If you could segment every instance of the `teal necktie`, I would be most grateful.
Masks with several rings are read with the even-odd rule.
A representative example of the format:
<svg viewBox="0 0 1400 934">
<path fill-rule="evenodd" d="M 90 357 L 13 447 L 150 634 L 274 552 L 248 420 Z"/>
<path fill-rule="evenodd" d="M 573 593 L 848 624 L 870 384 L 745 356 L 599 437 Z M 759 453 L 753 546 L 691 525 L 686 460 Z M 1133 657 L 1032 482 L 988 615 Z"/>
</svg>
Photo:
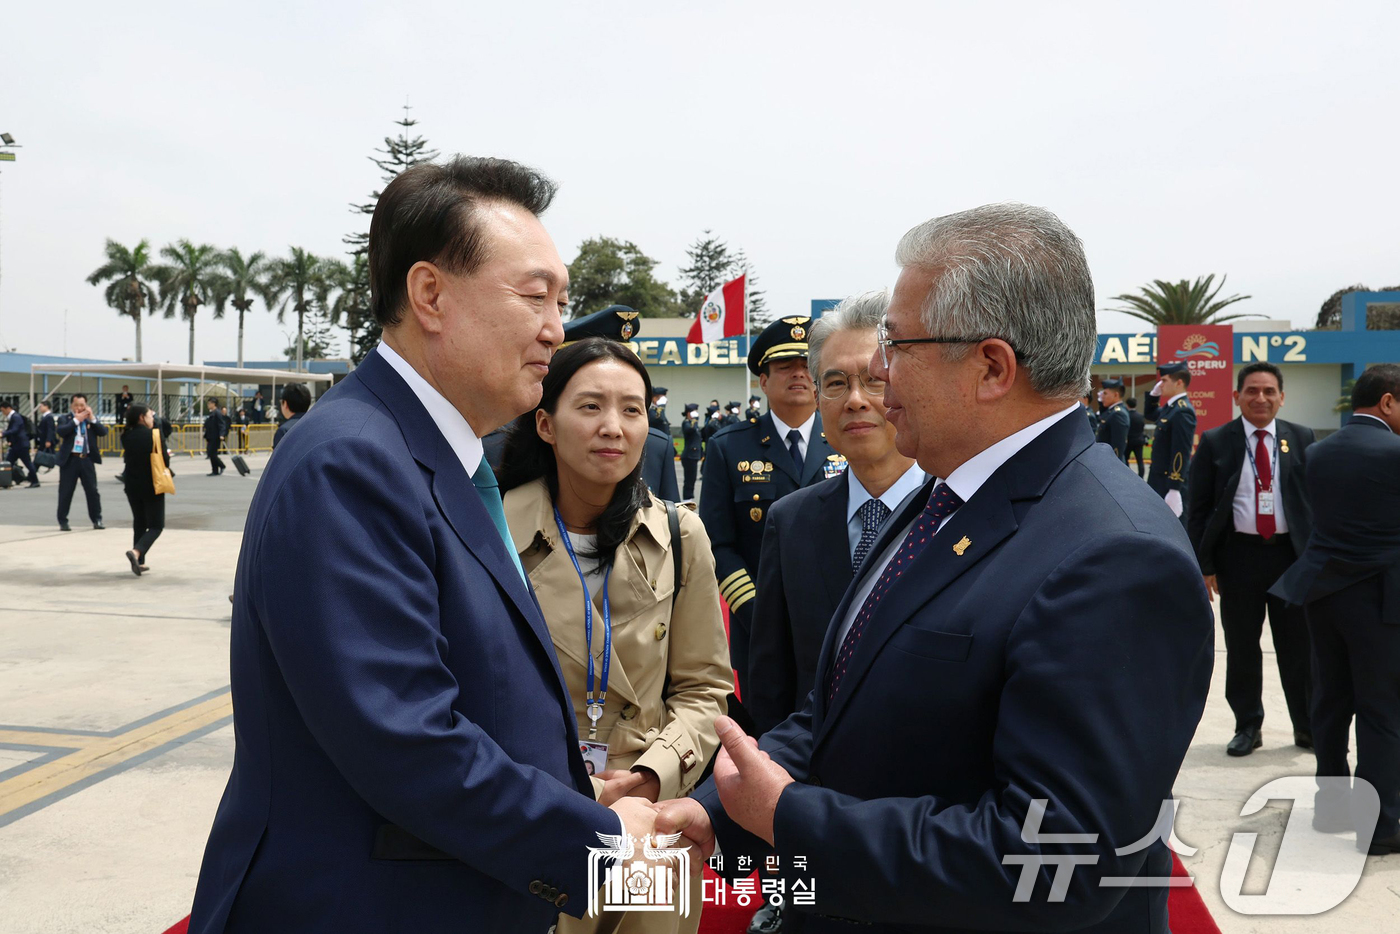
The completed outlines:
<svg viewBox="0 0 1400 934">
<path fill-rule="evenodd" d="M 528 580 L 521 564 L 508 528 L 503 508 L 503 503 L 495 475 L 487 459 L 483 456 L 479 467 L 472 479 L 481 500 L 497 529 L 499 535 L 518 572 L 528 588 Z"/>
</svg>

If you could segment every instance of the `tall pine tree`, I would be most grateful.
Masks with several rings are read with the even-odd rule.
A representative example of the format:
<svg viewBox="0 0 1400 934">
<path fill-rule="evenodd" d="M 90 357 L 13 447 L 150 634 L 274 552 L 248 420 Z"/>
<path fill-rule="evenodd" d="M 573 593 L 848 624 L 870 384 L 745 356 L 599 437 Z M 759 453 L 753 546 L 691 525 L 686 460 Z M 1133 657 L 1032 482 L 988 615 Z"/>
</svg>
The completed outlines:
<svg viewBox="0 0 1400 934">
<path fill-rule="evenodd" d="M 418 123 L 408 115 L 411 108 L 406 102 L 402 119 L 393 121 L 400 129 L 397 137 L 384 137 L 383 147 L 375 150 L 376 154 L 368 157 L 382 172 L 385 185 L 406 169 L 419 163 L 433 161 L 439 152 L 429 149 L 426 139 L 421 134 L 410 137 L 409 133 Z M 377 346 L 381 338 L 381 328 L 371 315 L 352 315 L 346 316 L 342 324 L 350 331 L 351 355 L 357 364 Z M 350 248 L 348 252 L 352 259 L 367 254 L 369 234 L 367 230 L 347 235 L 342 241 Z M 348 288 L 369 296 L 368 264 L 352 262 L 350 269 L 355 278 Z M 383 189 L 372 192 L 370 201 L 362 204 L 351 204 L 351 212 L 358 215 L 372 216 Z"/>
</svg>

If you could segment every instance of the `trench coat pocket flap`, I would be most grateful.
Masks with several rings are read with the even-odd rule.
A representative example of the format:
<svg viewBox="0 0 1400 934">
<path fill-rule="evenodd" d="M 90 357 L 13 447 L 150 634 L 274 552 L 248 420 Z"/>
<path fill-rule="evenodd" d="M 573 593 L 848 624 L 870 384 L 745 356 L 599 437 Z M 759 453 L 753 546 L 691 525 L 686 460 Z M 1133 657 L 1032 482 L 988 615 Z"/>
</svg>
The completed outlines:
<svg viewBox="0 0 1400 934">
<path fill-rule="evenodd" d="M 890 645 L 906 653 L 925 658 L 954 662 L 963 662 L 967 659 L 973 639 L 971 635 L 928 630 L 906 624 L 901 627 L 890 640 Z"/>
<path fill-rule="evenodd" d="M 377 828 L 371 854 L 373 859 L 396 860 L 456 860 L 454 857 L 426 843 L 402 828 L 392 824 L 382 824 Z"/>
</svg>

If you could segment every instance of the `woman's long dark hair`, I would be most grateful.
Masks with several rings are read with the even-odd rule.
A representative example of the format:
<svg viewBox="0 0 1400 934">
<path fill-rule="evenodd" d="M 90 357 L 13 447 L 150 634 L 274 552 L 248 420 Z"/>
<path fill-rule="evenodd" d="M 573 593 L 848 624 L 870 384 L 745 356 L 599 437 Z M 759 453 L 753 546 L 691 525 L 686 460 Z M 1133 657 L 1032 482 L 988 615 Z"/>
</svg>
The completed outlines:
<svg viewBox="0 0 1400 934">
<path fill-rule="evenodd" d="M 148 406 L 138 403 L 132 403 L 128 405 L 126 412 L 126 429 L 130 429 L 140 425 L 141 419 L 150 410 Z"/>
<path fill-rule="evenodd" d="M 652 387 L 648 373 L 638 357 L 624 344 L 594 336 L 574 343 L 555 353 L 542 385 L 542 398 L 538 408 L 522 415 L 509 426 L 498 482 L 503 492 L 541 478 L 545 479 L 552 502 L 558 498 L 558 476 L 554 448 L 539 436 L 536 426 L 536 413 L 540 408 L 553 415 L 564 390 L 575 374 L 586 365 L 602 359 L 616 360 L 634 369 L 644 382 L 644 399 L 650 399 Z M 650 491 L 642 477 L 643 457 L 639 457 L 637 465 L 629 475 L 618 483 L 612 498 L 596 522 L 597 550 L 585 557 L 601 559 L 604 564 L 611 563 L 617 548 L 625 542 L 636 513 L 650 502 Z"/>
</svg>

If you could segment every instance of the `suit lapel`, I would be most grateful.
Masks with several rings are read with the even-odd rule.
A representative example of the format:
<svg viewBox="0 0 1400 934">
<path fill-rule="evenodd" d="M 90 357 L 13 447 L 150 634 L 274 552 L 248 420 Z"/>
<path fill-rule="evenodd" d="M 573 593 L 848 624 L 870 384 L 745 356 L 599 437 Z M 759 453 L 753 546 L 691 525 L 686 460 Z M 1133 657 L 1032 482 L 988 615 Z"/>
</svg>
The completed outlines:
<svg viewBox="0 0 1400 934">
<path fill-rule="evenodd" d="M 852 576 L 847 517 L 847 508 L 849 501 L 849 478 L 843 475 L 831 484 L 832 489 L 820 491 L 824 506 L 820 511 L 816 539 L 818 544 L 817 553 L 822 575 L 829 599 L 838 603 Z"/>
</svg>

